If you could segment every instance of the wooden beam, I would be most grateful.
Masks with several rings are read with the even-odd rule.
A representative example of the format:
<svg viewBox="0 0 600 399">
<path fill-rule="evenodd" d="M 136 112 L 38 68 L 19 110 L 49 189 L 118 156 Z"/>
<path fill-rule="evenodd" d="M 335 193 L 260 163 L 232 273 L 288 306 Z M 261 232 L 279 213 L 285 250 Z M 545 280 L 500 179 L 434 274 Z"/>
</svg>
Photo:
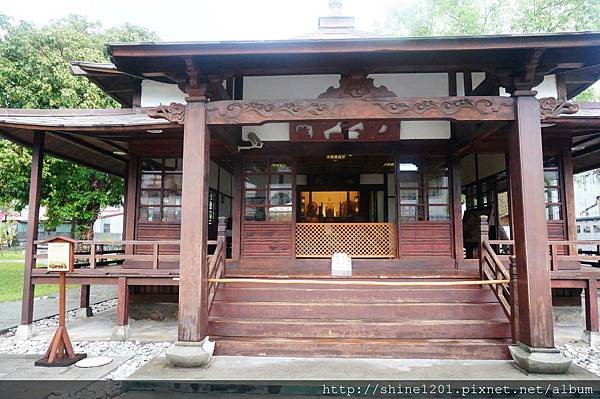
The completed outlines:
<svg viewBox="0 0 600 399">
<path fill-rule="evenodd" d="M 466 154 L 472 151 L 476 144 L 488 138 L 506 126 L 506 123 L 502 122 L 495 122 L 493 123 L 488 123 L 484 124 L 470 133 L 464 138 L 459 142 L 455 144 L 456 148 L 452 153 L 457 156 L 461 156 Z"/>
<path fill-rule="evenodd" d="M 533 96 L 523 96 L 515 98 L 515 108 L 517 119 L 509 136 L 510 186 L 512 191 L 511 200 L 514 225 L 514 235 L 518 280 L 519 331 L 521 342 L 536 348 L 554 348 L 552 317 L 551 288 L 550 274 L 547 264 L 547 232 L 545 210 L 543 161 L 540 119 L 539 117 L 540 109 L 539 101 Z"/>
<path fill-rule="evenodd" d="M 41 132 L 34 133 L 32 149 L 32 161 L 30 177 L 28 221 L 26 236 L 24 273 L 23 292 L 23 297 L 21 311 L 21 324 L 26 325 L 31 324 L 33 316 L 34 291 L 35 287 L 32 283 L 31 279 L 32 271 L 36 265 L 35 255 L 37 251 L 37 246 L 34 242 L 38 239 L 38 232 L 40 209 L 40 201 L 42 185 L 42 174 L 44 154 L 45 134 Z"/>
<path fill-rule="evenodd" d="M 117 161 L 125 163 L 127 160 L 123 156 L 117 155 L 110 151 L 96 146 L 81 139 L 72 136 L 66 137 L 56 132 L 52 132 L 54 133 L 49 133 L 51 136 L 68 143 L 78 148 L 95 153 L 99 155 L 108 157 L 113 159 Z"/>
<path fill-rule="evenodd" d="M 418 120 L 493 121 L 514 121 L 513 98 L 491 96 L 489 97 L 427 97 L 409 98 L 393 97 L 369 99 L 370 98 L 354 99 L 350 98 L 293 100 L 261 101 L 212 101 L 207 106 L 207 125 L 233 124 L 260 124 L 268 122 L 275 122 L 317 120 L 338 120 L 399 119 Z"/>
<path fill-rule="evenodd" d="M 128 316 L 129 294 L 127 277 L 118 277 L 117 298 L 117 315 L 116 326 L 124 326 L 128 325 Z"/>
<path fill-rule="evenodd" d="M 208 275 L 207 252 L 208 230 L 208 204 L 210 136 L 206 123 L 206 103 L 204 97 L 188 97 L 184 128 L 183 165 L 182 209 L 181 237 L 178 336 L 178 341 L 200 341 L 207 336 L 208 328 Z"/>
</svg>

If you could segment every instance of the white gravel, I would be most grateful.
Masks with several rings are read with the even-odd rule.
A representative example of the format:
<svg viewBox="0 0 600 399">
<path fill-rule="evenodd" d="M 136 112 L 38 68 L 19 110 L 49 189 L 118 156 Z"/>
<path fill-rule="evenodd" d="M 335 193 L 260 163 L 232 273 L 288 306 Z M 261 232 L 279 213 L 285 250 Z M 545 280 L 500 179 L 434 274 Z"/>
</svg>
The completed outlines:
<svg viewBox="0 0 600 399">
<path fill-rule="evenodd" d="M 154 357 L 163 356 L 165 351 L 173 343 L 169 342 L 155 342 L 149 343 L 137 341 L 107 341 L 99 340 L 95 341 L 72 341 L 74 352 L 87 353 L 88 356 L 131 357 L 102 379 L 121 380 L 126 378 Z M 0 334 L 0 353 L 11 354 L 45 354 L 51 339 L 37 339 L 22 341 L 15 338 L 16 327 Z M 39 320 L 32 323 L 36 330 L 55 329 L 58 324 L 58 316 L 55 316 Z M 116 306 L 116 298 L 96 304 L 91 306 L 94 314 Z M 76 310 L 67 312 L 67 320 L 75 319 Z"/>
<path fill-rule="evenodd" d="M 560 346 L 559 348 L 562 354 L 572 360 L 577 365 L 597 375 L 600 375 L 600 347 L 596 346 L 566 344 L 564 346 Z"/>
</svg>

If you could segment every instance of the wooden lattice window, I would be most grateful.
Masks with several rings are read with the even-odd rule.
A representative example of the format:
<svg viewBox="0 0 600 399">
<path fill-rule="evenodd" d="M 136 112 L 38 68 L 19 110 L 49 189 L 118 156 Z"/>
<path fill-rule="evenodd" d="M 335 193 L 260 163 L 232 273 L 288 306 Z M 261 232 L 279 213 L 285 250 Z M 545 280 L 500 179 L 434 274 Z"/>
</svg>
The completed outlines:
<svg viewBox="0 0 600 399">
<path fill-rule="evenodd" d="M 289 161 L 275 158 L 266 158 L 249 158 L 245 160 L 244 177 L 244 221 L 251 222 L 291 223 L 292 219 L 293 199 L 293 170 Z"/>
<path fill-rule="evenodd" d="M 139 222 L 167 223 L 181 223 L 181 200 L 182 178 L 182 158 L 148 158 L 141 161 L 140 195 L 139 206 Z"/>
<path fill-rule="evenodd" d="M 563 206 L 562 195 L 562 186 L 559 159 L 557 155 L 553 155 L 549 156 L 544 156 L 544 181 L 545 191 L 546 213 L 546 220 L 563 220 L 562 214 L 563 214 L 562 208 Z"/>
<path fill-rule="evenodd" d="M 397 189 L 400 212 L 398 220 L 402 222 L 427 221 L 449 221 L 449 177 L 447 160 L 442 158 L 428 158 L 426 159 L 412 159 L 400 160 L 397 166 L 398 170 L 398 185 Z"/>
</svg>

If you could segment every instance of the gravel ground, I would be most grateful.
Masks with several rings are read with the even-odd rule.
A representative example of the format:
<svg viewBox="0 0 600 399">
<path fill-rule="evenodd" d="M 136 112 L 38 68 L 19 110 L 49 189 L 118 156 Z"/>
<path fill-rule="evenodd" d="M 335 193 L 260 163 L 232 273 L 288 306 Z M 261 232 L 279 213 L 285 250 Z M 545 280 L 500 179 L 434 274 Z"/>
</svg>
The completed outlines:
<svg viewBox="0 0 600 399">
<path fill-rule="evenodd" d="M 154 357 L 162 356 L 172 342 L 157 342 L 147 343 L 136 341 L 79 341 L 72 343 L 74 351 L 87 353 L 89 357 L 96 356 L 131 356 L 131 358 L 107 375 L 103 379 L 121 380 L 126 378 Z M 0 335 L 0 353 L 13 354 L 44 354 L 49 346 L 49 340 L 38 340 L 20 341 L 15 338 L 15 328 L 6 331 Z M 58 324 L 58 315 L 48 318 L 39 320 L 32 323 L 37 330 L 50 329 L 56 328 Z M 91 306 L 94 314 L 116 306 L 116 299 L 95 304 Z M 67 312 L 67 320 L 73 320 L 76 316 L 76 310 Z"/>
<path fill-rule="evenodd" d="M 564 344 L 566 345 L 558 347 L 563 355 L 571 359 L 577 365 L 597 375 L 600 375 L 600 347 L 596 346 Z"/>
</svg>

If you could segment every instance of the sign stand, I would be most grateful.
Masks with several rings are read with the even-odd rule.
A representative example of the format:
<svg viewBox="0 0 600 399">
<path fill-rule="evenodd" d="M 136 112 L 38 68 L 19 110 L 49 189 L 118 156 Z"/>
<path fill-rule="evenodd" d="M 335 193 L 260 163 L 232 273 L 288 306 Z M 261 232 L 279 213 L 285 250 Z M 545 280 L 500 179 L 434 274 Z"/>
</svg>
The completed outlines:
<svg viewBox="0 0 600 399">
<path fill-rule="evenodd" d="M 67 367 L 85 358 L 88 354 L 75 354 L 66 327 L 66 271 L 74 271 L 74 241 L 70 239 L 62 237 L 57 237 L 47 241 L 48 245 L 48 271 L 59 271 L 59 324 L 44 358 L 37 360 L 34 364 L 35 366 L 50 367 Z"/>
</svg>

